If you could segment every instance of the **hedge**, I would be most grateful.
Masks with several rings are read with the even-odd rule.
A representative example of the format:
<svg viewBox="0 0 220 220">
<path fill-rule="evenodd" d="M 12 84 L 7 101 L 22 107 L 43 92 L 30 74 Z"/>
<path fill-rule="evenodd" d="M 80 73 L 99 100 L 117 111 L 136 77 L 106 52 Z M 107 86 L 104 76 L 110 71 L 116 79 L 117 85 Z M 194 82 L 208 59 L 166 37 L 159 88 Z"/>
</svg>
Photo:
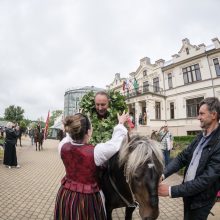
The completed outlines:
<svg viewBox="0 0 220 220">
<path fill-rule="evenodd" d="M 187 136 L 174 136 L 174 141 L 177 142 L 186 142 L 191 143 L 192 141 L 196 136 L 194 135 L 189 135 Z"/>
<path fill-rule="evenodd" d="M 170 156 L 172 161 L 172 158 L 174 158 L 191 143 L 196 136 L 194 135 L 189 135 L 187 136 L 174 136 L 174 146 L 173 151 L 172 149 Z M 179 170 L 178 174 L 183 175 L 184 171 L 184 168 L 180 169 L 182 170 Z"/>
</svg>

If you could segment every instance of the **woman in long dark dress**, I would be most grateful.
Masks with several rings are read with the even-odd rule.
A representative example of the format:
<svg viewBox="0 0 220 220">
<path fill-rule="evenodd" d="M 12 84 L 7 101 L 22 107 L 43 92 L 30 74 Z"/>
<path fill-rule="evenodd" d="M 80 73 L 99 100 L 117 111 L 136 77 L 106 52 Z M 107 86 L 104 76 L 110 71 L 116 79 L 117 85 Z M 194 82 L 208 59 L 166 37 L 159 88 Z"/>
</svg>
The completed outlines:
<svg viewBox="0 0 220 220">
<path fill-rule="evenodd" d="M 13 166 L 17 167 L 17 168 L 21 167 L 17 164 L 16 145 L 15 147 L 19 133 L 18 128 L 15 128 L 15 125 L 11 122 L 9 122 L 6 127 L 7 127 L 5 131 L 6 136 L 5 138 L 5 142 L 4 159 L 3 164 L 10 168 Z"/>
</svg>

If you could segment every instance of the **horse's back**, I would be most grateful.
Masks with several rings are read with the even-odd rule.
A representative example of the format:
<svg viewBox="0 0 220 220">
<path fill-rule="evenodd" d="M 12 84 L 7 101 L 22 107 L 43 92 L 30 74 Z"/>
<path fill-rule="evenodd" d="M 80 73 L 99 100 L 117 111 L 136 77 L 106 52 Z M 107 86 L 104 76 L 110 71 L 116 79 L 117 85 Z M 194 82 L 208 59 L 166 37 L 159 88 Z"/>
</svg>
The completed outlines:
<svg viewBox="0 0 220 220">
<path fill-rule="evenodd" d="M 38 131 L 39 130 L 35 130 L 34 135 L 34 142 L 37 143 L 37 142 L 42 143 L 44 138 L 44 134 L 43 133 Z"/>
</svg>

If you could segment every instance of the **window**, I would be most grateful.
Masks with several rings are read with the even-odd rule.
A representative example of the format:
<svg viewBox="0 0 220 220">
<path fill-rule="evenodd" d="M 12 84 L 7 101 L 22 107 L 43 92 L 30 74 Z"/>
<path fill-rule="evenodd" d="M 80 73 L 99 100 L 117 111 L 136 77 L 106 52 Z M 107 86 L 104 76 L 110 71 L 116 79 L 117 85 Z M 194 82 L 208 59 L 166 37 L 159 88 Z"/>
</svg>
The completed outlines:
<svg viewBox="0 0 220 220">
<path fill-rule="evenodd" d="M 189 48 L 186 48 L 186 53 L 188 56 L 189 52 Z"/>
<path fill-rule="evenodd" d="M 173 88 L 172 79 L 172 73 L 169 73 L 168 76 L 168 85 L 169 89 Z"/>
<path fill-rule="evenodd" d="M 170 119 L 174 119 L 174 102 L 171 102 L 170 105 Z"/>
<path fill-rule="evenodd" d="M 215 65 L 216 75 L 219 76 L 220 76 L 220 66 L 218 58 L 214 58 L 216 59 L 213 59 L 214 65 Z"/>
<path fill-rule="evenodd" d="M 155 119 L 161 119 L 161 111 L 160 102 L 155 102 Z"/>
<path fill-rule="evenodd" d="M 192 83 L 193 82 L 202 80 L 201 79 L 201 75 L 200 71 L 199 64 L 195 64 L 195 65 L 190 66 L 182 69 L 183 73 L 184 84 Z"/>
<path fill-rule="evenodd" d="M 157 77 L 153 79 L 153 90 L 154 92 L 158 92 L 159 90 L 159 77 Z"/>
<path fill-rule="evenodd" d="M 144 70 L 143 72 L 143 76 L 147 76 L 147 70 Z"/>
<path fill-rule="evenodd" d="M 201 97 L 197 98 L 191 99 L 186 100 L 186 105 L 187 117 L 197 117 L 199 112 L 199 104 L 204 98 L 205 97 Z"/>
<path fill-rule="evenodd" d="M 144 93 L 149 91 L 149 85 L 148 81 L 144 81 L 146 82 L 143 82 L 143 91 Z"/>
</svg>

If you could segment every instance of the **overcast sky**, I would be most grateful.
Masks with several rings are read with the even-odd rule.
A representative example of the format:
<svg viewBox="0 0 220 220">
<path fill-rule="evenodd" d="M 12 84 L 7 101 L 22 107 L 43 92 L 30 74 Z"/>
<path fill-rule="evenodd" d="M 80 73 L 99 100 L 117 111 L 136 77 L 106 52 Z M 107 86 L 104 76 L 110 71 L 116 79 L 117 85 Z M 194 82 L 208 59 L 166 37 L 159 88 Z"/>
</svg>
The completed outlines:
<svg viewBox="0 0 220 220">
<path fill-rule="evenodd" d="M 178 53 L 182 45 L 182 39 L 188 38 L 193 45 L 203 44 L 208 45 L 212 44 L 211 38 L 220 37 L 220 30 L 219 26 L 220 18 L 219 10 L 220 6 L 219 0 L 111 0 L 0 0 L 0 117 L 4 117 L 4 109 L 11 105 L 21 106 L 25 111 L 25 117 L 31 119 L 46 118 L 48 110 L 62 110 L 64 105 L 64 93 L 69 88 L 77 86 L 94 86 L 104 88 L 113 81 L 115 74 L 119 72 L 122 77 L 128 77 L 129 73 L 137 70 L 140 59 L 146 56 L 150 58 L 152 63 L 161 58 L 169 61 L 172 55 Z"/>
</svg>

